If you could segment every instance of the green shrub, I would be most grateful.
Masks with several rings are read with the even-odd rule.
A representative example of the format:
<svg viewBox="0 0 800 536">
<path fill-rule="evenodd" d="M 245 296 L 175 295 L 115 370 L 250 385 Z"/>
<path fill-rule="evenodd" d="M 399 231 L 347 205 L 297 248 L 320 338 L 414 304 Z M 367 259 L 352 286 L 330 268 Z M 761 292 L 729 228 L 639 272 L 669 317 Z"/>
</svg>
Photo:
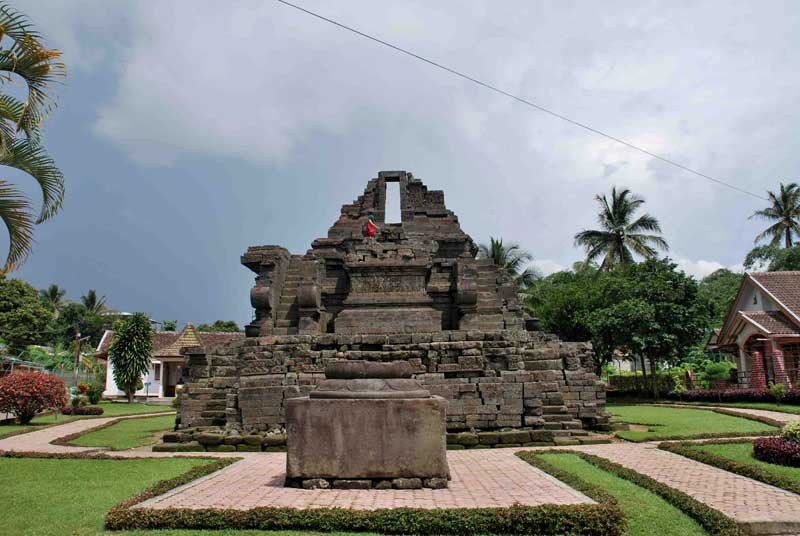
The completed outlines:
<svg viewBox="0 0 800 536">
<path fill-rule="evenodd" d="M 800 420 L 796 420 L 788 423 L 784 426 L 781 432 L 781 437 L 786 440 L 791 441 L 800 442 Z"/>
<path fill-rule="evenodd" d="M 86 393 L 88 399 L 90 404 L 96 405 L 100 402 L 105 385 L 99 382 L 93 382 L 89 387 Z"/>
<path fill-rule="evenodd" d="M 786 386 L 782 383 L 770 382 L 769 389 L 776 401 L 776 404 L 780 405 L 781 401 L 785 398 L 786 394 Z"/>
</svg>

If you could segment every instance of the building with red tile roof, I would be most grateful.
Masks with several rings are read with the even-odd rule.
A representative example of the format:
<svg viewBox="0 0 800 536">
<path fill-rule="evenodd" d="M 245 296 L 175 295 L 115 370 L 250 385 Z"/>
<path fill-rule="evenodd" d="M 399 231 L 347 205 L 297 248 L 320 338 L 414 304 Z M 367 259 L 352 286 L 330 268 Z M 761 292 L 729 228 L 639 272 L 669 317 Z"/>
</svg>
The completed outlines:
<svg viewBox="0 0 800 536">
<path fill-rule="evenodd" d="M 183 383 L 182 370 L 184 358 L 181 352 L 184 348 L 195 347 L 207 348 L 245 337 L 243 332 L 199 332 L 192 324 L 188 324 L 181 332 L 154 332 L 152 336 L 153 349 L 150 368 L 143 378 L 143 388 L 137 392 L 135 396 L 158 397 L 170 398 L 175 396 L 176 387 Z M 106 371 L 106 388 L 103 396 L 112 397 L 119 397 L 124 396 L 124 392 L 118 388 L 113 378 L 113 367 L 109 361 Z M 106 330 L 95 352 L 98 358 L 107 360 L 114 334 L 113 330 Z"/>
<path fill-rule="evenodd" d="M 797 371 L 800 367 L 800 271 L 783 271 L 745 274 L 737 294 L 730 306 L 722 327 L 714 342 L 716 348 L 733 354 L 737 363 L 740 384 L 747 387 L 766 388 L 771 381 L 792 386 L 797 385 L 800 375 Z"/>
</svg>

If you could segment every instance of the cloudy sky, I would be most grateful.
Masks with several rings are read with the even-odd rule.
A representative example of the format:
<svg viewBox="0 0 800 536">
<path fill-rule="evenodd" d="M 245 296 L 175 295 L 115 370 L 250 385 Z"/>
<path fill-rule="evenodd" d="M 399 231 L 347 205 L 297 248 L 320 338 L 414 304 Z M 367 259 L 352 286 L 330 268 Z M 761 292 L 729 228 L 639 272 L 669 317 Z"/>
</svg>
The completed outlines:
<svg viewBox="0 0 800 536">
<path fill-rule="evenodd" d="M 693 176 L 272 1 L 206 1 L 136 2 L 93 0 L 17 0 L 13 5 L 31 17 L 49 45 L 63 50 L 70 74 L 47 130 L 46 144 L 66 175 L 68 196 L 58 217 L 38 228 L 35 252 L 17 275 L 40 287 L 56 282 L 74 299 L 94 287 L 117 309 L 146 312 L 155 318 L 198 322 L 224 318 L 248 322 L 251 273 L 239 264 L 239 255 L 252 244 L 280 244 L 299 254 L 335 220 L 341 205 L 354 199 L 379 169 L 406 169 L 446 194 L 446 202 L 477 242 L 499 235 L 530 250 L 545 273 L 569 266 L 582 255 L 572 246 L 575 232 L 596 225 L 595 195 L 623 185 L 646 197 L 646 210 L 660 219 L 673 256 L 687 272 L 700 277 L 722 266 L 739 266 L 762 224 L 747 219 L 761 201 Z M 530 100 L 759 194 L 781 182 L 800 179 L 800 5 L 796 2 L 490 1 L 395 2 L 296 0 L 304 6 L 487 81 Z M 13 171 L 5 176 L 31 185 Z"/>
</svg>

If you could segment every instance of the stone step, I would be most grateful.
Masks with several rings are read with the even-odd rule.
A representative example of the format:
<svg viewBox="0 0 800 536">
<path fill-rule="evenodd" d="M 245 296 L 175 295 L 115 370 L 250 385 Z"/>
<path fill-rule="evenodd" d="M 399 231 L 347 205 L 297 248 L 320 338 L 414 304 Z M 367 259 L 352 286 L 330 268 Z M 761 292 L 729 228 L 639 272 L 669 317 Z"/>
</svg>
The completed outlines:
<svg viewBox="0 0 800 536">
<path fill-rule="evenodd" d="M 280 319 L 276 321 L 276 327 L 281 328 L 296 327 L 298 324 L 297 320 Z"/>
</svg>

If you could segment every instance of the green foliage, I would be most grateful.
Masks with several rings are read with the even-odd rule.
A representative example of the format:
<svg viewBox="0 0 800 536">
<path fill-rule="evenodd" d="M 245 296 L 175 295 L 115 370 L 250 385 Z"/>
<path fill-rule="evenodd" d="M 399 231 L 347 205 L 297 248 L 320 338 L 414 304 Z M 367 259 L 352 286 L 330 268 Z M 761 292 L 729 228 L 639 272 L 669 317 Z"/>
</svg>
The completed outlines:
<svg viewBox="0 0 800 536">
<path fill-rule="evenodd" d="M 702 372 L 701 380 L 705 382 L 708 387 L 712 387 L 715 382 L 722 380 L 726 380 L 730 378 L 730 370 L 736 367 L 734 363 L 723 361 L 719 362 L 708 362 Z"/>
<path fill-rule="evenodd" d="M 776 245 L 770 245 L 760 246 L 753 249 L 748 253 L 744 261 L 744 268 L 750 271 L 764 270 L 772 272 L 775 271 L 787 271 L 800 270 L 800 244 L 791 247 L 781 248 Z"/>
<path fill-rule="evenodd" d="M 513 244 L 504 245 L 502 238 L 498 239 L 491 237 L 488 245 L 482 243 L 479 247 L 478 258 L 492 259 L 495 265 L 497 266 L 508 275 L 522 287 L 526 287 L 536 280 L 540 278 L 540 274 L 533 268 L 524 266 L 534 259 L 532 255 L 523 249 L 517 244 Z"/>
<path fill-rule="evenodd" d="M 68 303 L 62 307 L 59 315 L 51 321 L 49 328 L 49 338 L 52 343 L 60 343 L 66 346 L 73 344 L 76 332 L 80 331 L 82 337 L 89 337 L 81 344 L 85 348 L 96 348 L 104 332 L 109 326 L 106 318 L 90 311 L 82 303 Z"/>
<path fill-rule="evenodd" d="M 709 410 L 678 407 L 667 407 L 640 405 L 621 406 L 609 405 L 607 409 L 618 421 L 648 426 L 648 431 L 620 431 L 615 434 L 624 439 L 635 442 L 674 439 L 685 439 L 707 437 L 737 437 L 758 434 L 762 435 L 776 432 L 776 427 L 760 422 L 737 416 L 728 415 Z"/>
<path fill-rule="evenodd" d="M 25 95 L 20 99 L 5 93 L 0 93 L 0 166 L 12 167 L 29 175 L 38 182 L 44 201 L 36 218 L 33 208 L 25 195 L 9 182 L 0 179 L 0 218 L 6 226 L 9 236 L 9 250 L 4 267 L 0 267 L 0 278 L 22 264 L 32 247 L 34 225 L 51 218 L 61 206 L 64 194 L 64 178 L 40 143 L 42 123 L 55 102 L 51 92 L 54 85 L 61 82 L 65 75 L 65 67 L 59 60 L 61 53 L 44 47 L 39 34 L 33 30 L 28 19 L 5 4 L 0 4 L 0 27 L 4 39 L 0 51 L 0 85 L 11 84 L 22 78 Z"/>
<path fill-rule="evenodd" d="M 124 321 L 120 321 L 116 327 L 114 339 L 109 350 L 109 360 L 113 368 L 113 374 L 116 385 L 126 393 L 130 403 L 142 377 L 149 369 L 152 351 L 151 327 L 148 317 L 142 313 L 136 313 Z"/>
<path fill-rule="evenodd" d="M 698 286 L 698 293 L 701 299 L 709 303 L 710 311 L 710 319 L 709 324 L 711 328 L 716 328 L 721 327 L 728 310 L 739 288 L 743 275 L 735 273 L 727 269 L 722 268 L 710 274 L 702 279 Z"/>
<path fill-rule="evenodd" d="M 90 384 L 86 394 L 90 404 L 95 405 L 99 403 L 101 399 L 105 386 L 101 381 L 95 381 Z"/>
<path fill-rule="evenodd" d="M 49 370 L 54 370 L 67 371 L 74 370 L 75 365 L 73 357 L 73 353 L 69 348 L 65 348 L 59 341 L 51 347 L 33 345 L 26 348 L 24 355 L 24 359 L 34 362 L 39 363 Z"/>
<path fill-rule="evenodd" d="M 108 426 L 91 430 L 69 440 L 69 445 L 110 448 L 112 450 L 124 450 L 155 443 L 159 437 L 155 434 L 173 429 L 175 425 L 175 415 L 165 415 L 164 416 L 126 419 L 112 423 Z"/>
<path fill-rule="evenodd" d="M 81 296 L 81 302 L 88 312 L 92 314 L 98 315 L 106 311 L 106 297 L 104 296 L 99 297 L 94 289 L 90 289 L 85 295 Z"/>
<path fill-rule="evenodd" d="M 767 193 L 770 204 L 767 208 L 757 211 L 750 217 L 776 222 L 754 238 L 756 243 L 769 238 L 770 246 L 779 246 L 782 240 L 786 248 L 791 248 L 794 236 L 800 234 L 800 193 L 800 187 L 794 182 L 785 185 L 780 183 L 780 191 L 776 194 L 769 190 Z"/>
<path fill-rule="evenodd" d="M 796 420 L 788 423 L 782 428 L 781 435 L 785 440 L 791 441 L 800 442 L 800 420 Z"/>
<path fill-rule="evenodd" d="M 20 279 L 0 279 L 0 338 L 7 342 L 11 354 L 15 356 L 31 345 L 37 344 L 43 340 L 48 324 L 52 317 L 52 312 L 46 308 L 40 299 L 38 290 Z"/>
<path fill-rule="evenodd" d="M 780 405 L 780 404 L 787 394 L 785 385 L 782 383 L 770 382 L 769 386 L 769 390 L 775 399 L 777 404 Z"/>
<path fill-rule="evenodd" d="M 162 321 L 162 330 L 165 331 L 169 332 L 173 332 L 177 330 L 177 320 L 166 320 Z"/>
<path fill-rule="evenodd" d="M 218 320 L 211 324 L 201 324 L 197 326 L 197 330 L 203 332 L 239 332 L 242 330 L 234 320 Z"/>
<path fill-rule="evenodd" d="M 628 189 L 617 190 L 614 186 L 610 199 L 605 195 L 594 196 L 601 208 L 598 218 L 601 230 L 585 230 L 575 235 L 575 244 L 586 249 L 586 262 L 593 262 L 603 257 L 601 270 L 607 270 L 616 266 L 633 264 L 635 255 L 647 258 L 655 258 L 658 249 L 666 251 L 669 247 L 666 241 L 660 236 L 661 230 L 658 220 L 649 214 L 643 214 L 634 220 L 634 214 L 643 203 L 644 199 L 631 193 Z"/>
<path fill-rule="evenodd" d="M 47 289 L 40 290 L 40 297 L 45 305 L 57 316 L 61 308 L 64 304 L 64 298 L 66 294 L 66 291 L 55 284 L 51 284 Z"/>
<path fill-rule="evenodd" d="M 565 340 L 591 340 L 595 349 L 597 370 L 613 359 L 615 350 L 619 350 L 634 357 L 645 356 L 659 363 L 675 364 L 701 339 L 708 324 L 710 309 L 708 302 L 699 295 L 697 282 L 680 271 L 668 260 L 650 259 L 644 262 L 604 272 L 589 264 L 579 265 L 577 271 L 553 274 L 533 284 L 526 293 L 524 304 L 529 313 L 539 318 L 544 329 L 555 333 Z"/>
</svg>

